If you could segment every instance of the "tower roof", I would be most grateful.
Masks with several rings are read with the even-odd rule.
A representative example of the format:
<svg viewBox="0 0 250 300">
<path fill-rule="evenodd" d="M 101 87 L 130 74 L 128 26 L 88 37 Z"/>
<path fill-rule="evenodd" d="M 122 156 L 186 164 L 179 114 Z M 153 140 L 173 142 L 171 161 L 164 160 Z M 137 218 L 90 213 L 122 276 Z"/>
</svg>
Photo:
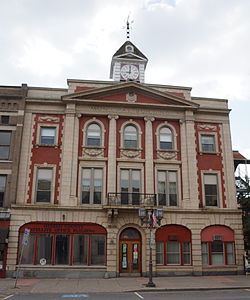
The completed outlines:
<svg viewBox="0 0 250 300">
<path fill-rule="evenodd" d="M 124 58 L 126 57 L 131 59 L 135 58 L 136 59 L 140 58 L 147 61 L 148 60 L 146 56 L 130 41 L 126 41 L 116 52 L 113 56 L 113 58 L 120 58 L 118 57 Z M 131 45 L 133 48 L 134 49 L 133 52 L 130 52 L 126 51 L 126 49 L 128 45 Z"/>
</svg>

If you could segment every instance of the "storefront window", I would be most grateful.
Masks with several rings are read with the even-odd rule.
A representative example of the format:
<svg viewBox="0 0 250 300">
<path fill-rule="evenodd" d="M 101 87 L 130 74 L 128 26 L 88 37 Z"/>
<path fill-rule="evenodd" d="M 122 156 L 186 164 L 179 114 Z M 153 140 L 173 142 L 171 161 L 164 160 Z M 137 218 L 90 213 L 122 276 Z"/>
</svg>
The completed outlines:
<svg viewBox="0 0 250 300">
<path fill-rule="evenodd" d="M 191 246 L 189 242 L 184 242 L 183 245 L 183 264 L 186 265 L 190 265 L 191 263 Z"/>
<path fill-rule="evenodd" d="M 224 264 L 224 254 L 223 245 L 222 241 L 213 241 L 211 244 L 212 263 L 213 264 Z"/>
<path fill-rule="evenodd" d="M 156 245 L 156 263 L 159 264 L 164 264 L 164 243 L 162 242 L 157 242 Z"/>
<path fill-rule="evenodd" d="M 55 260 L 55 264 L 69 264 L 69 252 L 70 236 L 68 235 L 56 235 L 56 241 Z"/>
<path fill-rule="evenodd" d="M 235 264 L 235 260 L 234 247 L 234 243 L 230 242 L 228 242 L 227 244 L 226 242 L 227 252 L 227 264 Z"/>
<path fill-rule="evenodd" d="M 52 251 L 53 235 L 49 234 L 38 234 L 37 246 L 37 250 L 36 263 L 39 264 L 41 259 L 45 259 L 46 260 L 46 264 L 51 264 L 52 262 Z"/>
<path fill-rule="evenodd" d="M 159 265 L 192 265 L 191 252 L 191 231 L 184 226 L 176 225 L 167 225 L 157 229 L 155 236 L 156 240 L 156 263 Z"/>
<path fill-rule="evenodd" d="M 23 257 L 21 263 L 24 264 L 34 264 L 53 265 L 105 265 L 106 261 L 106 229 L 99 225 L 90 223 L 77 223 L 36 222 L 32 223 L 26 224 L 20 230 L 19 256 L 22 249 L 22 240 L 24 228 L 30 229 L 31 233 L 29 238 L 28 245 L 25 245 L 23 249 Z"/>
<path fill-rule="evenodd" d="M 105 261 L 105 237 L 102 235 L 92 235 L 91 238 L 91 264 L 96 265 L 104 265 Z"/>
<path fill-rule="evenodd" d="M 201 243 L 202 253 L 202 263 L 205 265 L 222 265 L 235 264 L 234 238 L 234 231 L 228 227 L 224 226 L 215 225 L 213 226 L 209 226 L 204 229 L 201 234 L 201 238 L 202 244 Z"/>
<path fill-rule="evenodd" d="M 167 243 L 167 264 L 172 264 L 176 265 L 180 264 L 180 246 L 179 242 L 175 241 L 170 241 L 168 242 Z"/>
<path fill-rule="evenodd" d="M 78 265 L 82 264 L 83 265 L 87 265 L 88 244 L 88 235 L 82 235 L 77 234 L 75 235 L 74 236 L 73 256 L 73 264 Z"/>
<path fill-rule="evenodd" d="M 208 264 L 208 243 L 204 243 L 204 241 L 201 245 L 202 251 L 202 264 Z"/>
</svg>

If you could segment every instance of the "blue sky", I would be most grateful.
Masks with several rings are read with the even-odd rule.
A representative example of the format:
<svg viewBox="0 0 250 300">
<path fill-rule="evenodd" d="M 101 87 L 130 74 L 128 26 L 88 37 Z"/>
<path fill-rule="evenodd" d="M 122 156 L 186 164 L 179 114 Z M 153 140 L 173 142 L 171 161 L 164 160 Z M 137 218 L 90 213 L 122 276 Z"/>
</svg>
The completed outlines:
<svg viewBox="0 0 250 300">
<path fill-rule="evenodd" d="M 109 72 L 111 57 L 126 39 L 126 33 L 124 28 L 128 15 L 133 22 L 131 32 L 131 41 L 148 57 L 149 61 L 146 72 L 146 82 L 193 87 L 192 95 L 206 97 L 225 98 L 229 100 L 229 106 L 232 110 L 231 115 L 231 125 L 233 144 L 233 149 L 237 149 L 250 158 L 250 139 L 248 135 L 250 128 L 248 117 L 250 113 L 250 20 L 249 16 L 250 6 L 250 0 L 86 0 L 9 0 L 1 2 L 0 21 L 0 85 L 18 85 L 25 83 L 31 86 L 66 87 L 66 78 L 109 80 Z"/>
</svg>

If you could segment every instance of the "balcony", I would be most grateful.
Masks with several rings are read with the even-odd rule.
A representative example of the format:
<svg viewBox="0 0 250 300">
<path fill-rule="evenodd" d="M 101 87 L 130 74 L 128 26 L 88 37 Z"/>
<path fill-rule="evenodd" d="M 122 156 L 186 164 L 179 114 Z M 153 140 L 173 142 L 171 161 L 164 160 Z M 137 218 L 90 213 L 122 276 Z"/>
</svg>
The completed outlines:
<svg viewBox="0 0 250 300">
<path fill-rule="evenodd" d="M 156 198 L 156 194 L 135 193 L 108 193 L 108 206 L 112 207 L 116 207 L 120 206 L 125 207 L 131 207 L 150 206 L 156 206 L 157 204 Z"/>
</svg>

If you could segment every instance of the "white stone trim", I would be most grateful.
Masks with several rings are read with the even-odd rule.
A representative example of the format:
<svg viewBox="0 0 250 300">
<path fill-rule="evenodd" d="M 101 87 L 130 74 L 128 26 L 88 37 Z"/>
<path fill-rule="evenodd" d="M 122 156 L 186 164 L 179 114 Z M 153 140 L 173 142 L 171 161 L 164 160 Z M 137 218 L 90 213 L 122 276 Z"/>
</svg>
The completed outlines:
<svg viewBox="0 0 250 300">
<path fill-rule="evenodd" d="M 201 170 L 201 181 L 202 199 L 203 207 L 206 208 L 212 208 L 210 209 L 217 208 L 223 208 L 223 202 L 222 191 L 221 172 L 216 170 L 208 169 L 210 170 Z M 206 206 L 205 195 L 205 188 L 204 175 L 208 175 L 216 175 L 217 177 L 217 184 L 218 200 L 217 206 Z"/>
<path fill-rule="evenodd" d="M 78 173 L 78 196 L 77 205 L 81 206 L 82 207 L 99 207 L 107 204 L 106 193 L 106 177 L 107 173 L 106 168 L 106 162 L 98 161 L 80 161 Z M 97 168 L 102 169 L 102 193 L 102 197 L 101 204 L 82 204 L 81 202 L 82 182 L 82 169 L 84 168 Z"/>
<path fill-rule="evenodd" d="M 106 132 L 105 128 L 103 124 L 97 117 L 93 117 L 93 118 L 85 122 L 85 123 L 82 129 L 83 135 L 83 143 L 82 147 L 86 147 L 95 148 L 104 147 L 104 137 Z M 100 126 L 101 130 L 101 146 L 91 147 L 92 146 L 87 146 L 87 130 L 88 126 L 92 123 L 95 123 Z"/>
<path fill-rule="evenodd" d="M 183 206 L 181 196 L 182 195 L 181 190 L 181 186 L 182 182 L 181 177 L 181 170 L 180 165 L 170 164 L 156 164 L 155 167 L 155 179 L 154 177 L 155 183 L 155 194 L 158 195 L 158 171 L 175 171 L 177 174 L 177 206 L 165 206 L 168 207 L 179 208 L 183 208 Z M 158 198 L 157 201 L 158 203 Z"/>
<path fill-rule="evenodd" d="M 37 147 L 42 146 L 58 146 L 59 127 L 59 124 L 57 123 L 39 123 L 39 121 L 38 120 L 37 127 L 36 144 Z M 47 128 L 45 127 L 50 128 L 55 128 L 55 143 L 53 144 L 48 144 L 50 145 L 40 143 L 41 133 L 41 128 Z M 40 121 L 40 118 L 39 119 Z"/>
<path fill-rule="evenodd" d="M 54 200 L 55 188 L 56 170 L 57 165 L 44 163 L 42 164 L 35 164 L 33 170 L 33 175 L 32 190 L 32 194 L 31 203 L 34 204 L 39 205 L 48 204 L 52 204 L 53 206 L 55 199 Z M 51 193 L 51 195 L 50 202 L 36 202 L 36 200 L 37 182 L 38 176 L 37 178 L 38 170 L 39 169 L 51 169 L 52 171 Z"/>
<path fill-rule="evenodd" d="M 137 131 L 138 143 L 138 147 L 134 150 L 141 150 L 141 141 L 142 131 L 140 125 L 132 119 L 128 119 L 130 120 L 124 122 L 121 127 L 119 132 L 120 134 L 120 143 L 121 149 L 132 150 L 134 149 L 125 148 L 124 145 L 124 130 L 126 126 L 131 125 L 135 127 Z"/>
<path fill-rule="evenodd" d="M 159 133 L 161 128 L 163 127 L 167 127 L 171 130 L 173 143 L 173 149 L 170 150 L 177 150 L 177 134 L 175 129 L 173 125 L 172 125 L 167 121 L 165 121 L 157 126 L 155 134 L 157 138 L 157 150 L 160 151 L 165 151 L 161 149 L 160 148 L 160 143 L 159 139 L 160 135 Z"/>
<path fill-rule="evenodd" d="M 207 153 L 210 154 L 219 154 L 220 152 L 219 153 L 218 142 L 218 136 L 217 132 L 211 132 L 203 131 L 199 131 L 198 134 L 199 142 L 198 140 L 199 144 L 199 153 L 202 154 L 202 153 L 207 154 Z M 214 141 L 215 151 L 204 151 L 202 150 L 202 146 L 201 137 L 204 136 L 212 136 L 214 137 Z"/>
<path fill-rule="evenodd" d="M 140 193 L 146 193 L 145 191 L 144 180 L 145 176 L 144 171 L 144 164 L 140 163 L 134 163 L 130 161 L 127 162 L 119 162 L 117 168 L 117 193 L 120 193 L 121 191 L 121 169 L 130 169 L 139 170 L 140 172 Z"/>
</svg>

